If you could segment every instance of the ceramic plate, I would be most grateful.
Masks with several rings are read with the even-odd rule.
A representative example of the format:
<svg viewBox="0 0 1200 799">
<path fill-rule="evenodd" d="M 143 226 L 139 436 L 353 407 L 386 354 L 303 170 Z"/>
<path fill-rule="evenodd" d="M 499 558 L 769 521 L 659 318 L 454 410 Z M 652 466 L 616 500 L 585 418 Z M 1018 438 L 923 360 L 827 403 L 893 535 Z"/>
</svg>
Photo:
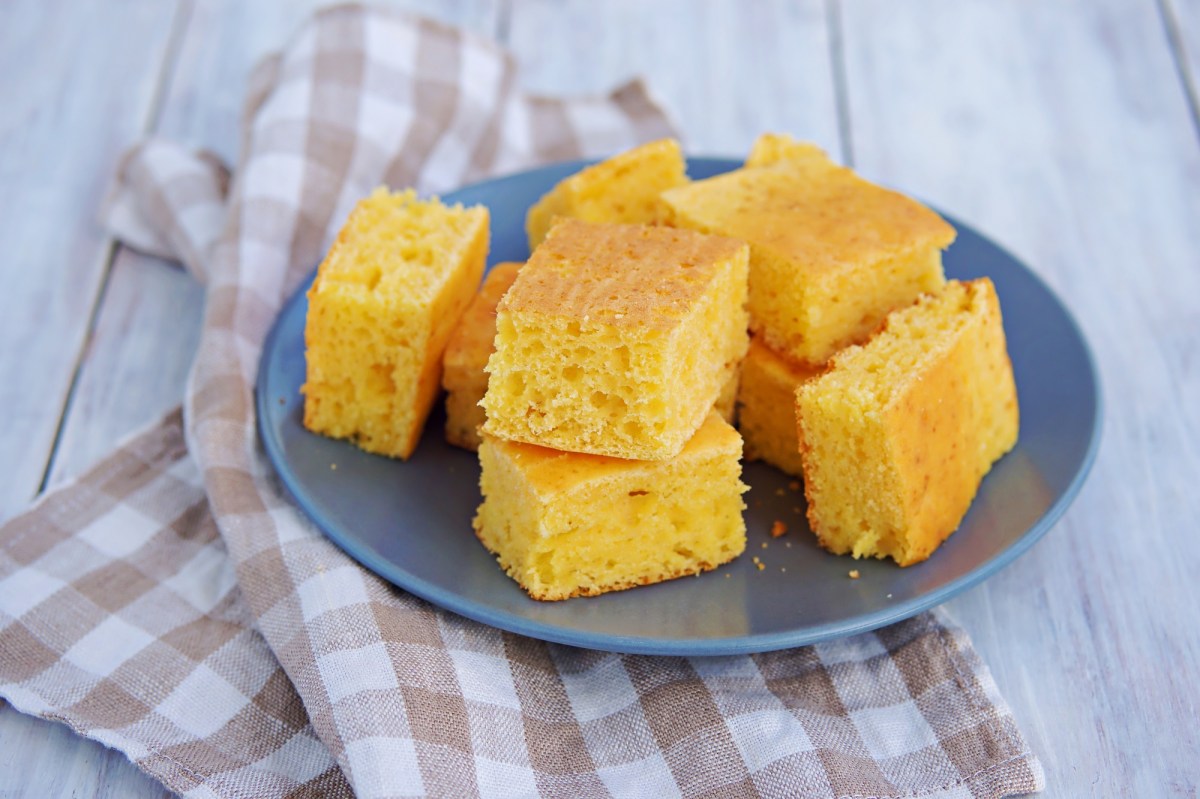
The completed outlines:
<svg viewBox="0 0 1200 799">
<path fill-rule="evenodd" d="M 902 570 L 892 563 L 831 556 L 818 548 L 805 523 L 803 493 L 789 487 L 791 478 L 760 462 L 746 465 L 748 548 L 735 562 L 703 575 L 601 596 L 550 603 L 531 601 L 472 535 L 471 520 L 480 500 L 476 457 L 444 443 L 441 407 L 431 417 L 418 450 L 407 463 L 366 454 L 348 444 L 313 435 L 302 428 L 303 334 L 307 303 L 302 289 L 286 304 L 265 344 L 258 377 L 257 402 L 263 444 L 284 485 L 325 534 L 361 564 L 397 586 L 456 613 L 513 632 L 560 643 L 629 653 L 711 655 L 757 652 L 801 645 L 876 628 L 905 618 L 943 602 L 992 575 L 1031 547 L 1060 517 L 1080 488 L 1096 452 L 1101 413 L 1096 374 L 1085 340 L 1062 304 L 1028 268 L 979 233 L 952 219 L 959 236 L 944 258 L 948 277 L 991 276 L 999 293 L 1019 395 L 1022 422 L 1019 443 L 989 472 L 960 528 L 928 561 Z M 583 166 L 575 161 L 479 183 L 444 196 L 446 201 L 488 205 L 493 216 L 491 263 L 528 257 L 523 224 L 526 209 L 559 180 Z M 689 174 L 700 179 L 738 166 L 730 159 L 690 158 Z M 774 520 L 784 520 L 791 532 L 777 540 L 768 534 Z M 751 557 L 758 556 L 767 568 L 758 570 Z"/>
</svg>

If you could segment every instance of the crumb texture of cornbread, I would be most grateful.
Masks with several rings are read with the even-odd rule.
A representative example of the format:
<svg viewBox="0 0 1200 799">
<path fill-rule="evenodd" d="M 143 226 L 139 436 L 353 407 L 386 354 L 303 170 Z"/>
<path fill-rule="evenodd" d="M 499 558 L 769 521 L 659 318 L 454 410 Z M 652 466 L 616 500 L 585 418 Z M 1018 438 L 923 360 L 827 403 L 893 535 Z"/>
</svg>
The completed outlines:
<svg viewBox="0 0 1200 799">
<path fill-rule="evenodd" d="M 483 284 L 464 312 L 447 345 L 443 358 L 442 384 L 446 391 L 446 439 L 450 444 L 474 451 L 479 445 L 479 428 L 485 421 L 484 410 L 478 405 L 485 393 L 488 379 L 485 368 L 493 348 L 496 329 L 496 306 L 515 279 L 522 263 L 502 262 L 491 268 L 485 276 Z"/>
<path fill-rule="evenodd" d="M 990 466 L 1015 445 L 1018 431 L 1018 404 L 997 296 L 990 280 L 984 278 L 969 282 L 950 281 L 940 294 L 924 296 L 914 305 L 889 315 L 884 329 L 863 346 L 853 346 L 835 356 L 829 371 L 799 387 L 796 397 L 809 523 L 823 546 L 831 552 L 862 557 L 890 557 L 904 567 L 924 560 L 958 527 Z"/>
<path fill-rule="evenodd" d="M 754 336 L 742 365 L 741 379 L 738 395 L 738 427 L 744 439 L 746 461 L 761 460 L 793 476 L 802 477 L 803 471 L 798 438 L 795 395 L 800 385 L 820 373 L 819 367 L 797 364 L 772 351 L 759 336 Z"/>
<path fill-rule="evenodd" d="M 591 222 L 634 223 L 650 223 L 661 216 L 659 196 L 663 191 L 687 183 L 686 165 L 679 143 L 673 139 L 662 139 L 639 146 L 588 167 L 562 181 L 530 208 L 526 217 L 526 230 L 532 252 L 545 237 L 557 217 L 569 217 Z"/>
<path fill-rule="evenodd" d="M 769 347 L 797 361 L 819 365 L 845 346 L 865 340 L 891 310 L 911 303 L 921 294 L 938 290 L 944 283 L 940 252 L 954 240 L 955 230 L 937 214 L 908 197 L 872 184 L 828 160 L 812 145 L 760 142 L 750 159 L 762 166 L 750 166 L 664 192 L 665 222 L 747 241 L 751 248 L 749 303 L 752 331 L 762 334 Z"/>
<path fill-rule="evenodd" d="M 659 582 L 712 569 L 731 560 L 744 551 L 746 540 L 742 494 L 747 488 L 741 481 L 741 437 L 713 411 L 677 457 L 666 461 L 638 461 L 561 451 L 484 436 L 480 449 L 482 503 L 474 520 L 475 533 L 504 569 L 535 600 L 556 600 L 593 595 Z"/>
<path fill-rule="evenodd" d="M 489 242 L 489 214 L 485 207 L 445 206 L 437 200 L 419 201 L 412 190 L 394 193 L 380 187 L 354 208 L 322 264 L 309 293 L 305 333 L 306 367 L 304 426 L 311 431 L 336 438 L 349 439 L 368 452 L 407 459 L 416 446 L 439 386 L 443 351 L 451 333 L 475 291 L 484 267 Z"/>
<path fill-rule="evenodd" d="M 569 219 L 560 222 L 529 260 L 497 308 L 496 349 L 488 362 L 489 383 L 483 402 L 487 420 L 483 430 L 492 436 L 570 451 L 660 461 L 676 456 L 704 420 L 748 347 L 746 301 L 748 250 L 743 242 L 673 228 L 590 223 Z"/>
</svg>

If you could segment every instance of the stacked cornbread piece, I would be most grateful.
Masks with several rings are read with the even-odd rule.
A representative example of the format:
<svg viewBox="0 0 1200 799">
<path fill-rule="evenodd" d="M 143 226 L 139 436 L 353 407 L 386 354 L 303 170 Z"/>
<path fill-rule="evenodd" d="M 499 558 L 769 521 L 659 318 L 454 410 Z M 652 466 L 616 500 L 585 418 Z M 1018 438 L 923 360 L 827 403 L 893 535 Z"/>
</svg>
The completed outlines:
<svg viewBox="0 0 1200 799">
<path fill-rule="evenodd" d="M 554 600 L 644 585 L 713 568 L 736 557 L 746 546 L 740 473 L 741 437 L 713 408 L 746 348 L 748 247 L 740 241 L 680 229 L 622 224 L 596 224 L 568 218 L 560 220 L 536 248 L 497 308 L 495 350 L 487 364 L 488 386 L 482 404 L 487 416 L 479 449 L 483 502 L 474 521 L 477 535 L 510 575 L 537 599 Z"/>
</svg>

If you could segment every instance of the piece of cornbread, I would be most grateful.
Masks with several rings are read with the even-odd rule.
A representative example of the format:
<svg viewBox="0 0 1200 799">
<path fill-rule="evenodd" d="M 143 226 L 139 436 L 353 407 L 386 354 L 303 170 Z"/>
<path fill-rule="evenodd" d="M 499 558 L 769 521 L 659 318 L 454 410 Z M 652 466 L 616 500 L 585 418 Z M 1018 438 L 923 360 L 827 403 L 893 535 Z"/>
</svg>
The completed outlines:
<svg viewBox="0 0 1200 799">
<path fill-rule="evenodd" d="M 815 144 L 797 141 L 793 137 L 782 134 L 765 133 L 759 136 L 755 141 L 745 163 L 746 167 L 768 166 L 782 162 L 789 162 L 794 166 L 810 166 L 815 169 L 827 169 L 830 163 L 825 152 Z"/>
<path fill-rule="evenodd" d="M 483 404 L 487 417 L 483 431 L 497 437 L 570 451 L 661 461 L 676 456 L 703 421 L 748 345 L 745 303 L 748 250 L 743 242 L 677 229 L 636 225 L 594 224 L 568 218 L 559 223 L 531 257 L 498 307 L 496 349 L 486 366 L 490 376 Z"/>
<path fill-rule="evenodd" d="M 795 400 L 796 390 L 802 383 L 820 373 L 819 367 L 796 364 L 774 352 L 757 335 L 752 337 L 748 351 L 742 365 L 741 380 L 738 393 L 738 427 L 744 439 L 746 460 L 762 460 L 793 476 L 801 477 L 803 473 L 797 431 Z"/>
<path fill-rule="evenodd" d="M 354 208 L 322 264 L 309 292 L 305 336 L 307 371 L 303 388 L 305 428 L 335 438 L 349 438 L 366 451 L 406 459 L 416 446 L 439 385 L 443 348 L 478 285 L 488 248 L 489 213 L 485 207 L 445 206 L 435 199 L 420 202 L 411 190 L 393 194 L 380 187 Z"/>
<path fill-rule="evenodd" d="M 475 533 L 508 573 L 536 600 L 555 600 L 599 594 L 698 573 L 730 561 L 744 550 L 746 541 L 742 496 L 747 487 L 740 480 L 741 437 L 713 411 L 676 457 L 665 461 L 640 461 L 565 452 L 483 436 L 480 450 L 482 503 L 474 520 Z"/>
<path fill-rule="evenodd" d="M 810 525 L 825 548 L 838 554 L 892 558 L 903 567 L 925 560 L 959 525 L 981 482 L 993 463 L 1015 445 L 1018 428 L 1017 397 L 997 298 L 991 281 L 985 278 L 965 283 L 950 281 L 940 294 L 923 296 L 915 305 L 888 315 L 885 328 L 865 345 L 850 347 L 833 358 L 830 370 L 797 390 L 797 412 Z"/>
<path fill-rule="evenodd" d="M 471 301 L 450 338 L 443 357 L 442 385 L 446 392 L 446 439 L 450 444 L 474 451 L 479 448 L 478 428 L 485 422 L 484 410 L 479 406 L 487 387 L 486 363 L 493 349 L 496 327 L 496 306 L 515 279 L 522 263 L 502 262 L 489 269 L 479 291 Z"/>
<path fill-rule="evenodd" d="M 570 217 L 592 222 L 635 223 L 649 223 L 660 216 L 659 197 L 662 191 L 687 183 L 685 162 L 678 142 L 673 139 L 662 139 L 642 145 L 588 167 L 562 181 L 530 208 L 526 218 L 526 228 L 531 252 L 544 239 L 556 217 Z"/>
<path fill-rule="evenodd" d="M 725 371 L 724 381 L 718 395 L 714 408 L 727 423 L 734 424 L 736 419 L 736 401 L 739 387 L 741 370 L 741 360 L 733 364 L 728 364 Z"/>
<path fill-rule="evenodd" d="M 935 213 L 907 197 L 868 182 L 805 148 L 803 157 L 782 157 L 782 146 L 763 147 L 752 159 L 766 165 L 748 167 L 666 191 L 663 195 L 667 223 L 746 240 L 751 248 L 749 305 L 752 331 L 761 333 L 771 348 L 799 362 L 821 364 L 840 348 L 865 339 L 892 309 L 911 303 L 920 293 L 938 290 L 944 283 L 940 251 L 953 241 L 955 230 Z"/>
</svg>

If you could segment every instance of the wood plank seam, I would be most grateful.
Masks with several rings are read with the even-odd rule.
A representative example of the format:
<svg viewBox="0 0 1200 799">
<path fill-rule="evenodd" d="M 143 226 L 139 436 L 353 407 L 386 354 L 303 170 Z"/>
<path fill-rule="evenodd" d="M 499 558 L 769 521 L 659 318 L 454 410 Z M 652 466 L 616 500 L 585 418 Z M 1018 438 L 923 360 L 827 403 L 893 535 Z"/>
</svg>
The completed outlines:
<svg viewBox="0 0 1200 799">
<path fill-rule="evenodd" d="M 853 168 L 854 160 L 852 129 L 848 95 L 842 19 L 839 0 L 826 0 L 826 23 L 828 27 L 829 51 L 840 149 L 844 165 Z"/>
<path fill-rule="evenodd" d="M 1185 44 L 1178 20 L 1168 0 L 1155 0 L 1161 18 L 1170 53 L 1175 65 L 1189 110 L 1194 131 L 1200 138 L 1200 106 L 1198 102 L 1195 76 L 1191 74 L 1185 54 Z"/>
<path fill-rule="evenodd" d="M 55 431 L 38 486 L 37 495 L 43 494 L 52 476 L 67 420 L 70 414 L 82 371 L 92 346 L 98 321 L 109 287 L 113 266 L 120 246 L 112 237 L 107 237 L 101 279 L 88 316 L 86 331 L 72 369 L 72 375 L 59 415 Z M 192 0 L 178 0 L 159 71 L 158 81 L 141 127 L 141 134 L 145 135 L 157 127 L 170 83 L 174 76 L 174 67 L 191 14 Z"/>
<path fill-rule="evenodd" d="M 497 42 L 507 48 L 509 45 L 512 15 L 513 11 L 512 4 L 512 0 L 499 0 L 497 7 L 495 37 Z"/>
</svg>

